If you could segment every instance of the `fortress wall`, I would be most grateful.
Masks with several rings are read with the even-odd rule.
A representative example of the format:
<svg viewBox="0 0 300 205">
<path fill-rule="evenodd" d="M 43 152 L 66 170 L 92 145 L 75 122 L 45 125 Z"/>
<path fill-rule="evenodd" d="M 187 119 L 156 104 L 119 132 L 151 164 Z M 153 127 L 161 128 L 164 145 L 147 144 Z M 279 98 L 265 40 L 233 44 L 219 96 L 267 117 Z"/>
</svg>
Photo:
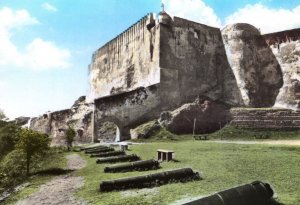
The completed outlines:
<svg viewBox="0 0 300 205">
<path fill-rule="evenodd" d="M 130 138 L 129 130 L 135 127 L 140 124 L 159 117 L 161 112 L 160 105 L 160 88 L 158 83 L 157 85 L 153 85 L 146 88 L 141 88 L 114 96 L 110 96 L 98 99 L 95 102 L 95 126 L 94 130 L 95 138 L 102 138 L 99 135 L 99 131 L 101 123 L 109 121 L 116 124 L 120 130 L 121 140 L 128 139 Z"/>
<path fill-rule="evenodd" d="M 300 29 L 298 28 L 299 29 L 295 29 L 284 31 L 272 33 L 267 34 L 263 35 L 268 45 L 271 46 L 275 47 L 279 44 L 288 42 L 300 40 Z"/>
<path fill-rule="evenodd" d="M 289 129 L 291 128 L 296 129 L 300 129 L 300 111 L 296 111 L 285 109 L 271 109 L 267 110 L 257 109 L 233 109 L 231 110 L 232 118 L 233 118 L 231 122 L 232 125 L 254 128 L 259 128 L 282 129 Z"/>
<path fill-rule="evenodd" d="M 174 107 L 186 102 L 194 100 L 197 95 L 204 95 L 216 100 L 221 100 L 229 104 L 236 105 L 241 105 L 241 98 L 239 90 L 237 87 L 236 80 L 227 60 L 226 53 L 223 44 L 220 29 L 211 27 L 180 18 L 174 17 L 173 21 L 169 26 L 160 24 L 161 35 L 160 48 L 161 85 L 162 89 L 162 96 L 169 96 L 161 99 L 165 101 L 166 106 Z"/>
<path fill-rule="evenodd" d="M 243 100 L 244 105 L 248 107 L 272 107 L 274 104 L 279 91 L 283 84 L 282 73 L 280 65 L 269 47 L 257 28 L 249 24 L 243 23 L 236 23 L 238 24 L 227 25 L 222 31 L 227 56 L 233 72 L 234 72 Z"/>
<path fill-rule="evenodd" d="M 158 62 L 159 44 L 158 37 L 155 27 L 151 29 L 155 23 L 151 14 L 144 17 L 125 31 L 99 49 L 93 54 L 92 61 L 89 68 L 90 82 L 90 86 L 89 101 L 98 98 L 116 94 L 133 90 L 139 87 L 146 87 L 160 82 L 159 67 Z"/>
<path fill-rule="evenodd" d="M 36 118 L 31 119 L 30 124 L 30 129 L 44 133 L 49 135 L 51 139 L 51 145 L 66 145 L 65 131 L 68 129 L 68 125 L 72 126 L 76 132 L 76 135 L 74 139 L 74 144 L 86 143 L 90 143 L 92 140 L 92 131 L 93 133 L 92 124 L 92 105 L 85 103 L 85 98 L 80 97 L 75 103 L 71 108 L 72 109 L 67 109 L 53 112 L 45 114 Z"/>
<path fill-rule="evenodd" d="M 300 108 L 300 28 L 291 30 L 279 32 L 268 34 L 263 35 L 266 41 L 269 45 L 272 51 L 280 65 L 283 75 L 283 85 L 280 90 L 277 96 L 276 101 L 274 107 L 278 107 L 299 110 Z"/>
</svg>

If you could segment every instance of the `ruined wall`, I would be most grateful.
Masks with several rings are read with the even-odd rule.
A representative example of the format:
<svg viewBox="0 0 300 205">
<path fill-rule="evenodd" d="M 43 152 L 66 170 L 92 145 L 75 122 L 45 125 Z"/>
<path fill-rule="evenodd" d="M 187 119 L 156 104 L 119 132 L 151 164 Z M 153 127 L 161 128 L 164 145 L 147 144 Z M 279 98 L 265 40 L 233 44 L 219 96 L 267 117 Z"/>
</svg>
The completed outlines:
<svg viewBox="0 0 300 205">
<path fill-rule="evenodd" d="M 161 39 L 160 40 L 160 56 L 161 78 L 161 84 L 163 95 L 165 95 L 165 104 L 172 103 L 177 103 L 177 107 L 184 103 L 193 101 L 199 95 L 204 95 L 216 100 L 220 100 L 232 105 L 241 105 L 242 103 L 240 92 L 238 89 L 234 75 L 228 63 L 221 35 L 220 29 L 211 27 L 176 17 L 168 25 L 160 24 Z"/>
<path fill-rule="evenodd" d="M 242 94 L 242 98 L 245 105 L 251 107 L 269 107 L 273 106 L 279 91 L 283 83 L 282 76 L 282 72 L 279 64 L 266 42 L 257 29 L 251 25 L 240 23 L 239 24 L 227 25 L 222 31 L 226 52 L 232 69 L 235 75 L 240 90 Z"/>
<path fill-rule="evenodd" d="M 140 88 L 130 92 L 104 98 L 97 99 L 95 102 L 95 138 L 103 138 L 99 134 L 100 125 L 104 122 L 108 121 L 112 122 L 116 124 L 120 130 L 121 136 L 121 140 L 128 139 L 130 138 L 129 130 L 138 125 L 154 118 L 158 117 L 161 111 L 160 106 L 160 90 L 159 85 L 153 85 L 146 88 Z"/>
<path fill-rule="evenodd" d="M 51 145 L 65 145 L 65 132 L 68 128 L 68 124 L 72 126 L 76 132 L 76 135 L 74 140 L 74 144 L 83 143 L 88 143 L 92 141 L 92 131 L 93 133 L 92 124 L 92 115 L 93 105 L 85 103 L 85 97 L 82 97 L 77 100 L 73 106 L 69 109 L 47 113 L 39 117 L 31 119 L 29 124 L 29 128 L 47 134 L 52 138 Z"/>
<path fill-rule="evenodd" d="M 264 35 L 264 39 L 265 38 L 281 67 L 283 74 L 283 79 L 284 83 L 276 99 L 276 103 L 275 103 L 274 107 L 279 107 L 293 109 L 300 109 L 300 28 L 291 30 L 274 33 Z"/>
<path fill-rule="evenodd" d="M 145 87 L 156 84 L 160 82 L 160 78 L 158 60 L 159 33 L 156 32 L 156 29 L 151 29 L 155 24 L 152 14 L 149 14 L 133 25 L 121 34 L 100 48 L 93 54 L 92 61 L 89 67 L 90 89 L 88 99 L 91 101 L 98 98 L 117 94 L 130 91 L 140 87 Z"/>
<path fill-rule="evenodd" d="M 256 128 L 282 129 L 300 129 L 300 111 L 296 111 L 285 109 L 271 109 L 267 110 L 259 109 L 232 109 L 231 112 L 233 120 L 231 122 L 232 125 L 245 127 Z"/>
</svg>

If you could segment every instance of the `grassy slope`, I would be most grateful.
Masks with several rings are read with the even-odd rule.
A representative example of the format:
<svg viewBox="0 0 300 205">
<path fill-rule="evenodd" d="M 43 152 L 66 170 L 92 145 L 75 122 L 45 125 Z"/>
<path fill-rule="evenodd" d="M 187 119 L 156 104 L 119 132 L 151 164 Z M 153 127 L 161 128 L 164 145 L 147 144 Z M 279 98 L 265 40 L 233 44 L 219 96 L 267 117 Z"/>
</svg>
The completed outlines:
<svg viewBox="0 0 300 205">
<path fill-rule="evenodd" d="M 54 176 L 52 175 L 32 175 L 28 180 L 23 183 L 27 182 L 31 185 L 27 187 L 21 191 L 11 196 L 5 203 L 5 204 L 10 205 L 15 204 L 15 202 L 26 197 L 27 196 L 37 191 L 41 185 L 51 180 Z M 60 150 L 53 150 L 51 151 L 53 152 L 49 153 L 48 157 L 44 159 L 43 163 L 39 166 L 43 168 L 38 169 L 38 171 L 45 170 L 53 168 L 62 168 L 62 169 L 66 168 L 66 160 L 65 156 L 70 153 L 68 153 L 59 151 Z"/>
<path fill-rule="evenodd" d="M 256 138 L 262 135 L 267 136 L 268 136 L 268 139 L 275 140 L 283 140 L 300 139 L 300 130 L 292 129 L 294 130 L 278 130 L 262 129 L 244 128 L 232 126 L 227 125 L 229 126 L 226 126 L 222 129 L 216 132 L 209 135 L 211 139 L 216 139 L 243 140 L 256 140 Z"/>
<path fill-rule="evenodd" d="M 85 198 L 93 204 L 169 204 L 184 198 L 210 194 L 239 184 L 248 183 L 257 180 L 263 180 L 271 183 L 279 197 L 279 200 L 286 205 L 291 205 L 300 204 L 300 180 L 299 176 L 300 152 L 299 147 L 276 146 L 262 145 L 247 145 L 221 144 L 208 142 L 187 140 L 189 141 L 167 142 L 157 142 L 141 145 L 136 145 L 131 147 L 133 153 L 136 153 L 144 159 L 155 158 L 157 148 L 171 149 L 175 151 L 176 157 L 179 162 L 162 163 L 162 169 L 154 171 L 144 172 L 135 172 L 108 174 L 103 172 L 104 165 L 96 165 L 95 159 L 85 156 L 88 162 L 88 166 L 77 173 L 85 177 L 86 181 L 84 187 L 78 192 L 78 196 Z M 131 176 L 143 175 L 149 173 L 173 169 L 183 167 L 190 167 L 203 173 L 204 180 L 195 182 L 171 184 L 152 189 L 146 189 L 150 192 L 136 195 L 128 195 L 124 196 L 125 192 L 121 192 L 99 193 L 98 190 L 100 181 L 105 180 Z"/>
</svg>

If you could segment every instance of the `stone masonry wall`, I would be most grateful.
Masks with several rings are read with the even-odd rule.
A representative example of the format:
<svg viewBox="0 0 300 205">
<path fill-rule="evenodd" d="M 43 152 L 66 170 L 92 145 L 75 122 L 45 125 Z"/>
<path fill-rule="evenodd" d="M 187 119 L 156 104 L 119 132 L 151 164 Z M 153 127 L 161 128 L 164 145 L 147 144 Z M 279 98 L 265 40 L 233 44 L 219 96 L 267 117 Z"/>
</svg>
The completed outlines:
<svg viewBox="0 0 300 205">
<path fill-rule="evenodd" d="M 168 25 L 160 24 L 161 35 L 160 44 L 160 56 L 161 78 L 162 95 L 165 95 L 165 104 L 172 103 L 177 103 L 177 107 L 187 102 L 191 102 L 199 95 L 204 95 L 215 100 L 219 100 L 232 105 L 242 105 L 241 95 L 236 83 L 235 77 L 228 63 L 221 35 L 220 29 L 211 27 L 201 24 L 180 18 L 174 17 L 172 22 Z"/>
<path fill-rule="evenodd" d="M 283 79 L 284 83 L 278 94 L 274 107 L 279 107 L 300 110 L 300 28 L 291 30 L 274 33 L 264 35 L 265 40 L 269 44 L 271 49 L 280 65 L 283 73 Z"/>
<path fill-rule="evenodd" d="M 272 107 L 274 104 L 279 91 L 283 84 L 281 68 L 277 60 L 257 28 L 251 25 L 243 23 L 237 23 L 239 24 L 227 25 L 222 31 L 225 46 L 228 59 L 237 81 L 237 83 L 241 92 L 244 105 L 248 107 Z"/>
<path fill-rule="evenodd" d="M 135 127 L 140 124 L 148 121 L 154 118 L 157 118 L 161 112 L 160 105 L 159 85 L 153 85 L 146 88 L 140 88 L 130 92 L 104 98 L 101 98 L 95 101 L 95 122 L 94 135 L 96 139 L 101 138 L 99 134 L 100 125 L 104 122 L 111 122 L 115 123 L 118 127 L 120 131 L 121 135 L 121 140 L 128 139 L 130 138 L 129 130 Z"/>
<path fill-rule="evenodd" d="M 300 111 L 296 111 L 285 109 L 270 109 L 266 110 L 258 109 L 232 109 L 231 111 L 232 119 L 231 124 L 233 125 L 246 127 L 257 128 L 283 129 L 292 128 L 299 128 L 300 130 Z"/>
<path fill-rule="evenodd" d="M 90 83 L 90 89 L 88 99 L 90 102 L 98 98 L 117 94 L 130 91 L 140 87 L 145 87 L 156 84 L 160 82 L 160 71 L 158 63 L 159 48 L 159 34 L 156 29 L 151 29 L 155 24 L 152 14 L 149 14 L 133 25 L 121 34 L 100 48 L 93 54 L 92 61 L 89 67 Z"/>
<path fill-rule="evenodd" d="M 41 116 L 31 119 L 29 124 L 29 128 L 47 134 L 52 138 L 51 145 L 65 145 L 65 132 L 68 128 L 68 125 L 72 126 L 76 131 L 76 135 L 74 140 L 74 144 L 83 143 L 88 143 L 92 141 L 92 131 L 93 133 L 92 124 L 92 115 L 93 105 L 85 103 L 85 97 L 81 97 L 74 104 L 71 109 L 66 109 L 64 110 L 47 113 Z"/>
</svg>

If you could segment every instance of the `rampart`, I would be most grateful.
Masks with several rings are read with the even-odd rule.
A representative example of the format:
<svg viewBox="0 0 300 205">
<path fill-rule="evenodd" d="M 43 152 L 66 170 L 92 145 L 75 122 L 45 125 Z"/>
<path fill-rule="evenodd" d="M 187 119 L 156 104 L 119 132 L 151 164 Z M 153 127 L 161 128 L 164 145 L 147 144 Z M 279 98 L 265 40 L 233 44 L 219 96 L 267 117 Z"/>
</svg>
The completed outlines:
<svg viewBox="0 0 300 205">
<path fill-rule="evenodd" d="M 279 32 L 271 33 L 263 35 L 266 41 L 269 46 L 274 45 L 274 46 L 285 42 L 289 42 L 293 41 L 300 40 L 300 29 L 291 29 L 293 30 L 288 30 Z"/>
<path fill-rule="evenodd" d="M 234 125 L 243 127 L 258 128 L 281 129 L 300 129 L 300 111 L 296 111 L 285 109 L 233 109 L 231 110 L 232 118 L 231 124 Z"/>
<path fill-rule="evenodd" d="M 149 14 L 130 27 L 125 31 L 112 40 L 107 43 L 96 51 L 93 55 L 92 62 L 89 67 L 90 83 L 90 91 L 89 98 L 91 100 L 130 91 L 140 87 L 146 87 L 160 82 L 158 59 L 158 53 L 159 39 L 155 32 L 156 30 L 150 30 L 155 23 L 152 14 Z"/>
</svg>

